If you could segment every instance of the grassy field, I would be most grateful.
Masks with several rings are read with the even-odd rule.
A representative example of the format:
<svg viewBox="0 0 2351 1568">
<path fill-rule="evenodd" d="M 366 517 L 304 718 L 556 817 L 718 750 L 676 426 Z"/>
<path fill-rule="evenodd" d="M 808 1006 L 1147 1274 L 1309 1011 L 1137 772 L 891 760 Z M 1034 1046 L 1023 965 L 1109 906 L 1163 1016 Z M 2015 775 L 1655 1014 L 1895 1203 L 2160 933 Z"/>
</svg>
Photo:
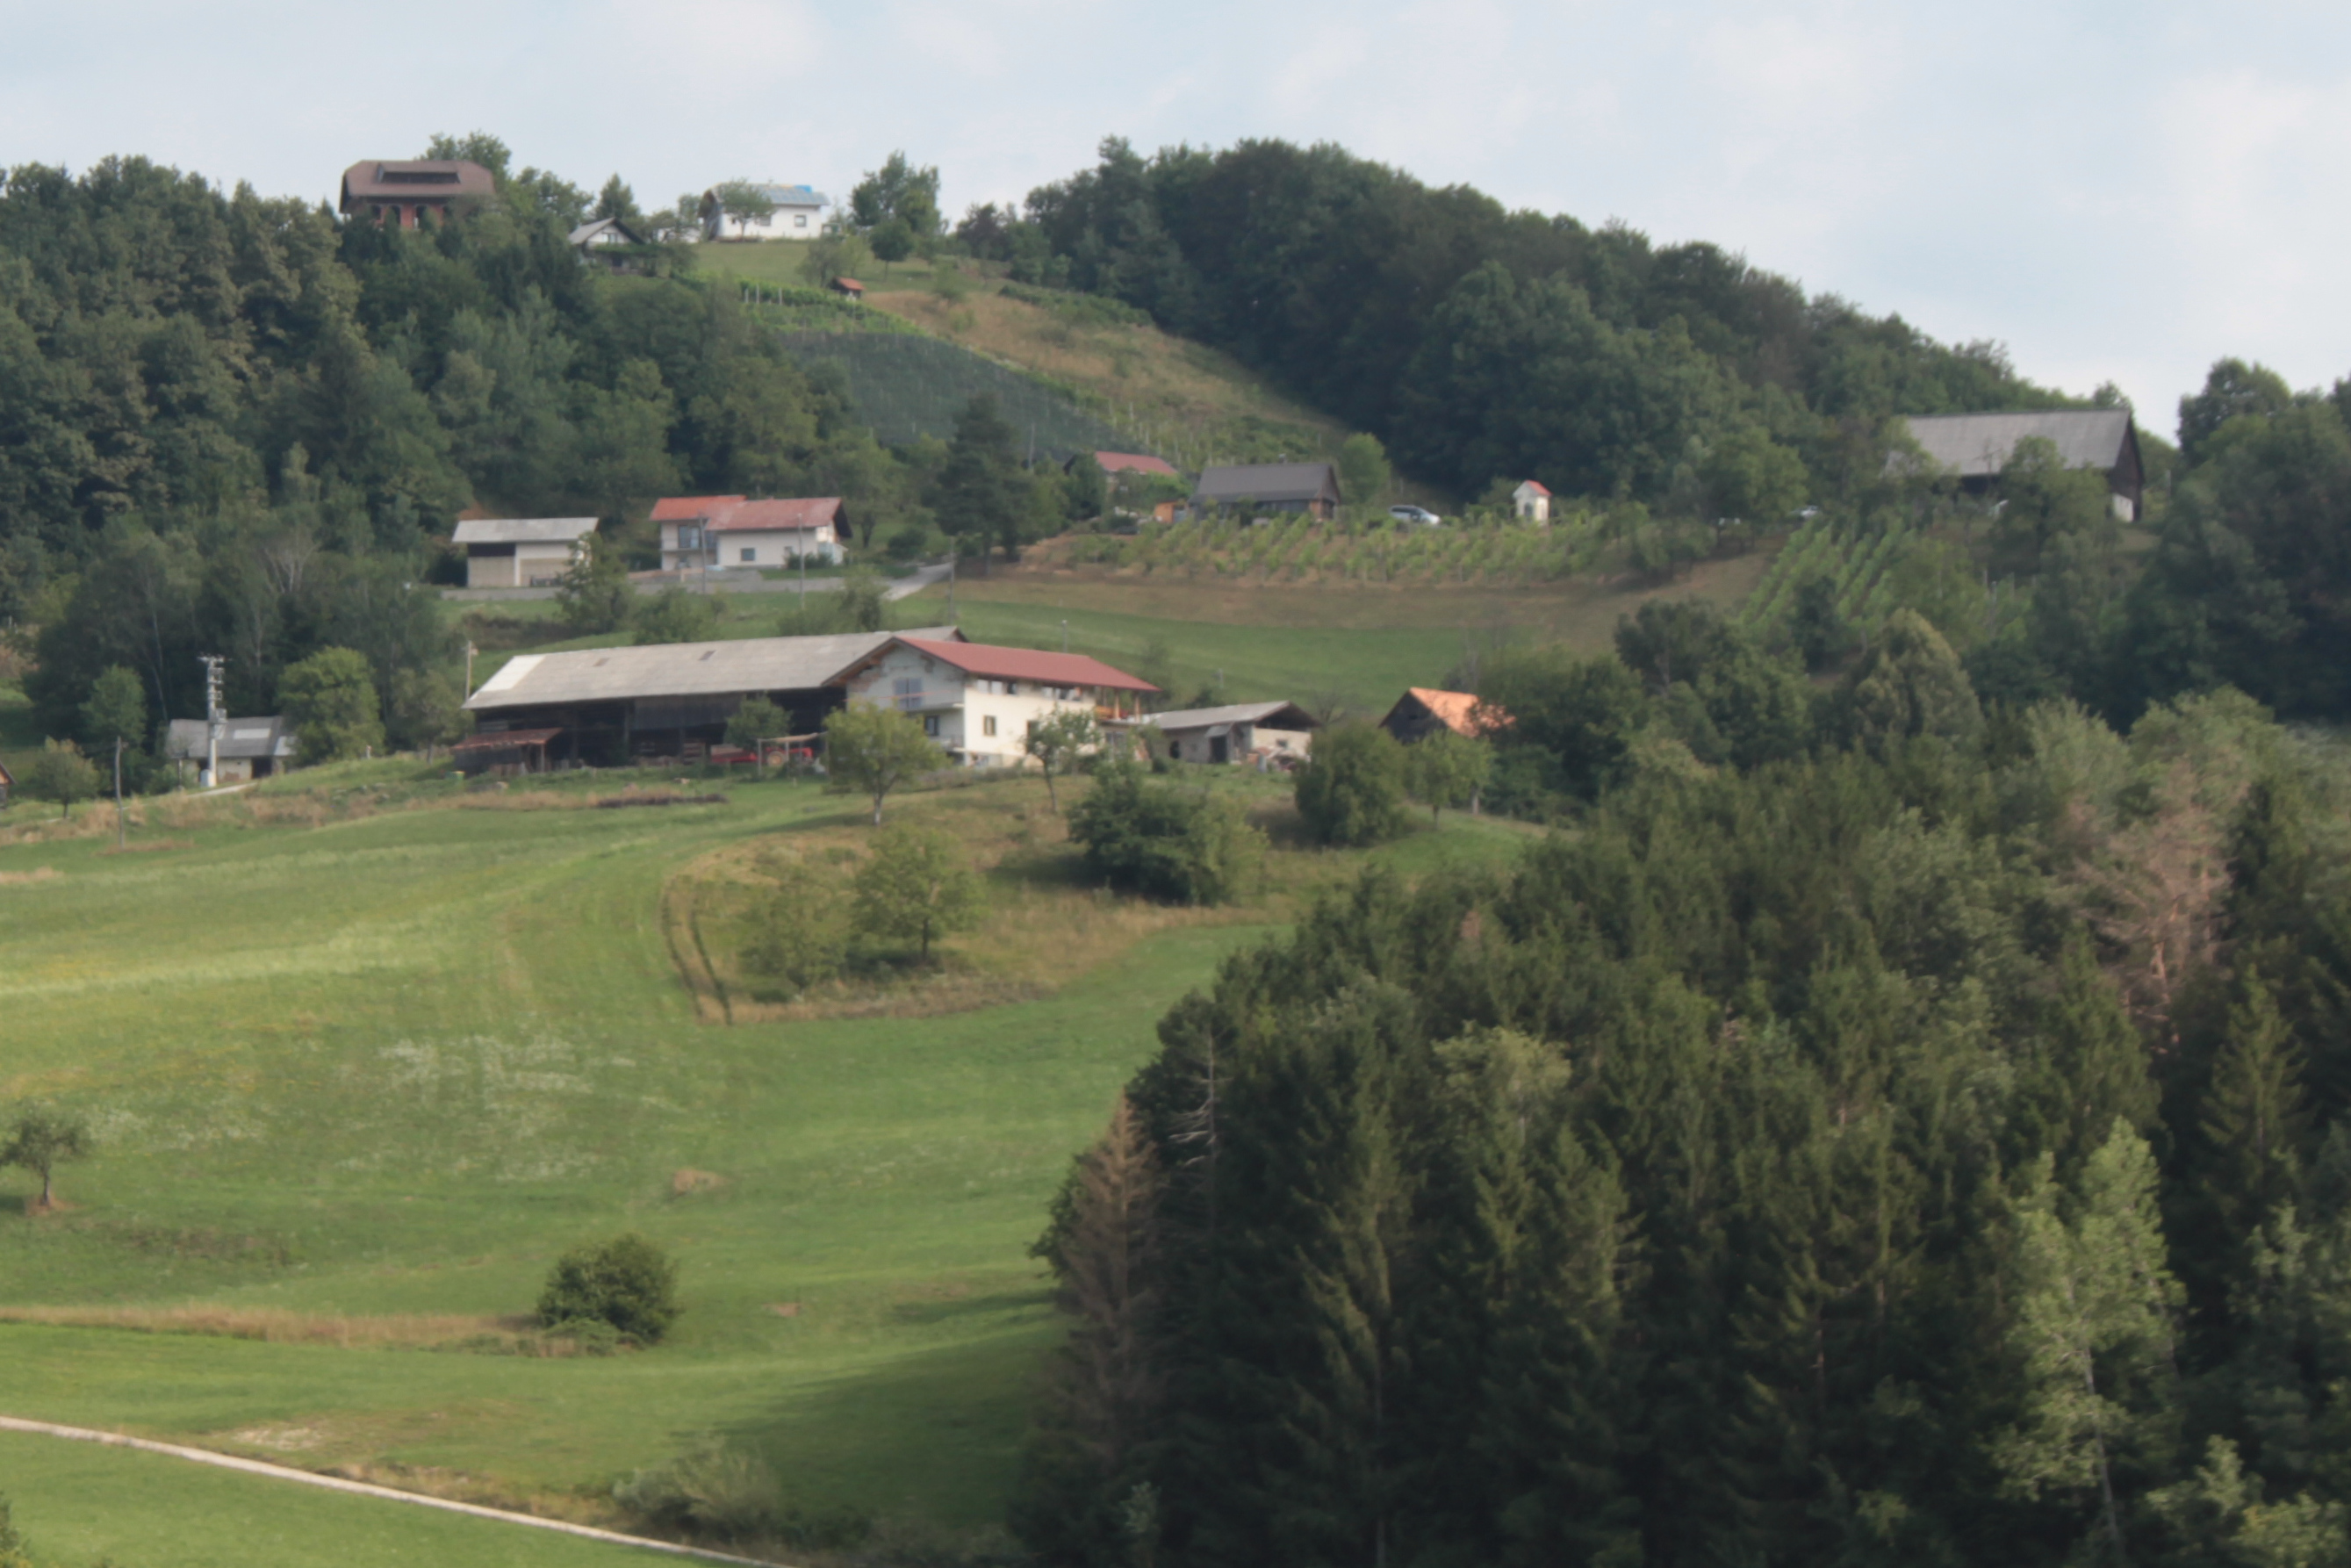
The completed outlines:
<svg viewBox="0 0 2351 1568">
<path fill-rule="evenodd" d="M 680 1561 L 673 1556 L 212 1469 L 172 1458 L 16 1434 L 0 1434 L 0 1476 L 14 1504 L 15 1521 L 44 1565 L 105 1562 L 132 1568 L 168 1563 L 188 1568 L 639 1568 Z"/>
<path fill-rule="evenodd" d="M 852 805 L 803 784 L 729 784 L 725 806 L 580 810 L 611 778 L 502 796 L 465 796 L 390 762 L 297 777 L 231 800 L 149 802 L 123 856 L 94 811 L 68 827 L 21 809 L 0 820 L 0 1014 L 8 1019 L 0 1103 L 55 1099 L 92 1119 L 104 1152 L 61 1173 L 59 1213 L 0 1208 L 0 1412 L 160 1436 L 612 1523 L 611 1482 L 713 1432 L 768 1457 L 791 1500 L 969 1531 L 999 1516 L 1037 1354 L 1051 1333 L 1037 1265 L 1025 1255 L 1066 1160 L 1091 1137 L 1172 1000 L 1361 857 L 1281 852 L 1274 902 L 1220 918 L 1131 919 L 1004 1004 L 949 1013 L 705 1024 L 677 972 L 664 894 L 682 873 L 800 835 L 854 836 Z M 685 1311 L 673 1341 L 650 1353 L 562 1360 L 448 1347 L 505 1344 L 558 1250 L 634 1228 L 681 1259 Z M 1011 780 L 908 798 L 904 811 L 955 825 L 989 863 L 997 925 L 963 944 L 966 967 L 984 972 L 1093 895 L 1038 868 L 1067 852 L 1035 782 Z M 1406 870 L 1513 853 L 1524 834 L 1505 824 L 1456 821 L 1383 852 Z M 59 1506 L 30 1481 L 0 1474 L 35 1526 Z M 210 1563 L 195 1543 L 180 1555 L 123 1546 L 126 1562 Z M 1263 795 L 1279 785 L 1244 776 L 1219 786 Z M 243 1563 L 310 1562 L 252 1552 Z"/>
<path fill-rule="evenodd" d="M 1517 643 L 1562 643 L 1589 653 L 1609 648 L 1618 622 L 1650 598 L 1698 598 L 1726 608 L 1747 592 L 1767 565 L 1761 553 L 1703 563 L 1687 579 L 1662 585 L 1632 585 L 1585 577 L 1526 590 L 1354 584 L 1295 585 L 1223 580 L 1138 579 L 1094 570 L 1025 565 L 958 579 L 955 604 L 961 628 L 975 640 L 1057 649 L 1066 620 L 1071 648 L 1134 671 L 1155 645 L 1168 655 L 1159 674 L 1184 700 L 1221 675 L 1228 701 L 1333 698 L 1352 713 L 1377 716 L 1408 685 L 1437 685 L 1468 654 Z M 914 621 L 946 613 L 945 591 L 935 587 L 894 607 Z"/>
</svg>

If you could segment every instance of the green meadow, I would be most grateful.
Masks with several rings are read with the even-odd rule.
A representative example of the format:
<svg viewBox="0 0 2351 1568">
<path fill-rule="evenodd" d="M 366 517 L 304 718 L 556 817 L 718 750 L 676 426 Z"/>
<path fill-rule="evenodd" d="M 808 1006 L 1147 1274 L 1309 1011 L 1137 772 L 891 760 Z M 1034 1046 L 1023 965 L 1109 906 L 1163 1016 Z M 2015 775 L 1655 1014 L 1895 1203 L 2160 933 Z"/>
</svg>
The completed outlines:
<svg viewBox="0 0 2351 1568">
<path fill-rule="evenodd" d="M 662 915 L 664 885 L 691 864 L 854 824 L 858 808 L 810 784 L 728 782 L 726 805 L 578 810 L 609 778 L 501 799 L 423 782 L 413 763 L 299 774 L 238 800 L 152 804 L 121 855 L 110 834 L 64 838 L 29 804 L 0 816 L 0 1103 L 61 1102 L 94 1124 L 101 1153 L 60 1171 L 58 1213 L 22 1212 L 23 1174 L 0 1176 L 0 1413 L 135 1432 L 612 1523 L 611 1482 L 712 1434 L 763 1453 L 792 1503 L 967 1532 L 999 1519 L 1040 1354 L 1055 1332 L 1031 1243 L 1060 1176 L 1154 1043 L 1154 1021 L 1238 945 L 1260 938 L 1296 907 L 1280 898 L 1230 923 L 1154 930 L 1031 998 L 962 1013 L 737 1024 L 698 1022 Z M 679 1259 L 685 1311 L 671 1340 L 649 1352 L 559 1360 L 448 1346 L 510 1341 L 557 1252 L 634 1228 Z M 38 1538 L 98 1539 L 45 1526 L 121 1456 L 60 1456 L 18 1469 L 26 1440 L 0 1447 L 0 1481 Z M 905 814 L 996 814 L 1063 854 L 1038 784 L 1010 780 L 905 799 Z M 1462 820 L 1382 852 L 1405 873 L 1514 852 L 1516 829 Z M 125 1524 L 122 1563 L 311 1563 L 308 1556 L 156 1547 Z M 1285 850 L 1276 881 L 1327 885 L 1359 859 Z M 175 1505 L 144 1490 L 112 1505 L 141 1518 Z M 173 1485 L 266 1490 L 268 1482 L 210 1475 Z M 1274 780 L 1228 782 L 1276 810 Z M 297 1512 L 360 1506 L 322 1496 L 283 1504 Z M 535 1542 L 550 1563 L 600 1549 Z M 435 1520 L 428 1531 L 506 1529 Z"/>
</svg>

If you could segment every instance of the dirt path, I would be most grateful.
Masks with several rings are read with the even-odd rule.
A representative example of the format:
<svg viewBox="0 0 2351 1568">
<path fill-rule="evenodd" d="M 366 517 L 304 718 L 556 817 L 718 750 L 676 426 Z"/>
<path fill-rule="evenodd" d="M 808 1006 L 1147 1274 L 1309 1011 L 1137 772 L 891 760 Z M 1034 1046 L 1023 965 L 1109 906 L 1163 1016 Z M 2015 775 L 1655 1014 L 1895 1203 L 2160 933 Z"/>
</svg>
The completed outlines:
<svg viewBox="0 0 2351 1568">
<path fill-rule="evenodd" d="M 665 1554 L 708 1562 L 776 1568 L 769 1561 L 734 1555 L 493 1508 L 428 1496 L 206 1450 L 128 1437 L 120 1434 L 0 1416 L 0 1430 L 124 1448 L 328 1490 L 523 1525 Z"/>
</svg>

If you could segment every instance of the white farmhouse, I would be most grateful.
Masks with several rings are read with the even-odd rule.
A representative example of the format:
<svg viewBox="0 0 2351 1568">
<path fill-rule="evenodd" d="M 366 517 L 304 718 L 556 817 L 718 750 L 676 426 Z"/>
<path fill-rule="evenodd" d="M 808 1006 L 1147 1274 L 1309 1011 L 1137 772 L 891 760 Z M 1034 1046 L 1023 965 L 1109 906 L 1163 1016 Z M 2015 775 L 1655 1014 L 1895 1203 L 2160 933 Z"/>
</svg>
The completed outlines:
<svg viewBox="0 0 2351 1568">
<path fill-rule="evenodd" d="M 554 584 L 587 548 L 587 541 L 597 527 L 596 517 L 581 517 L 460 520 L 452 541 L 465 549 L 467 559 L 467 586 L 473 588 L 543 587 Z"/>
<path fill-rule="evenodd" d="M 837 562 L 843 559 L 844 509 L 840 497 L 747 500 L 740 496 L 663 498 L 652 514 L 659 528 L 662 569 L 666 571 L 776 568 L 789 565 L 803 557 L 811 561 Z"/>
<path fill-rule="evenodd" d="M 742 223 L 720 211 L 714 189 L 704 200 L 704 236 L 718 240 L 732 232 L 745 238 L 810 240 L 821 235 L 833 207 L 830 196 L 806 184 L 787 184 L 772 181 L 758 183 L 756 187 L 775 205 L 771 214 Z"/>
<path fill-rule="evenodd" d="M 1066 711 L 1085 712 L 1109 721 L 1137 714 L 1141 699 L 1159 688 L 1088 656 L 900 635 L 857 660 L 826 684 L 845 687 L 850 703 L 893 707 L 921 720 L 926 732 L 959 763 L 975 767 L 1018 766 L 1026 761 L 1025 740 L 1031 726 Z"/>
</svg>

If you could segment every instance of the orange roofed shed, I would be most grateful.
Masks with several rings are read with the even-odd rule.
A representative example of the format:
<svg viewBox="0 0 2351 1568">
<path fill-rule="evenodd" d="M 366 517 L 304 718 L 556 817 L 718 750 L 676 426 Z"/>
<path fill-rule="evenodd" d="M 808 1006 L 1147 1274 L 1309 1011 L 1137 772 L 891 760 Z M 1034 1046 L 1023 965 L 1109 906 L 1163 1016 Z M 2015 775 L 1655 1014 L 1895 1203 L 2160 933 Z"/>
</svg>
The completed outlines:
<svg viewBox="0 0 2351 1568">
<path fill-rule="evenodd" d="M 1401 742 L 1414 742 L 1441 729 L 1471 738 L 1479 738 L 1510 723 L 1509 716 L 1498 707 L 1482 703 L 1476 695 L 1429 688 L 1409 688 L 1380 722 L 1380 726 Z"/>
</svg>

